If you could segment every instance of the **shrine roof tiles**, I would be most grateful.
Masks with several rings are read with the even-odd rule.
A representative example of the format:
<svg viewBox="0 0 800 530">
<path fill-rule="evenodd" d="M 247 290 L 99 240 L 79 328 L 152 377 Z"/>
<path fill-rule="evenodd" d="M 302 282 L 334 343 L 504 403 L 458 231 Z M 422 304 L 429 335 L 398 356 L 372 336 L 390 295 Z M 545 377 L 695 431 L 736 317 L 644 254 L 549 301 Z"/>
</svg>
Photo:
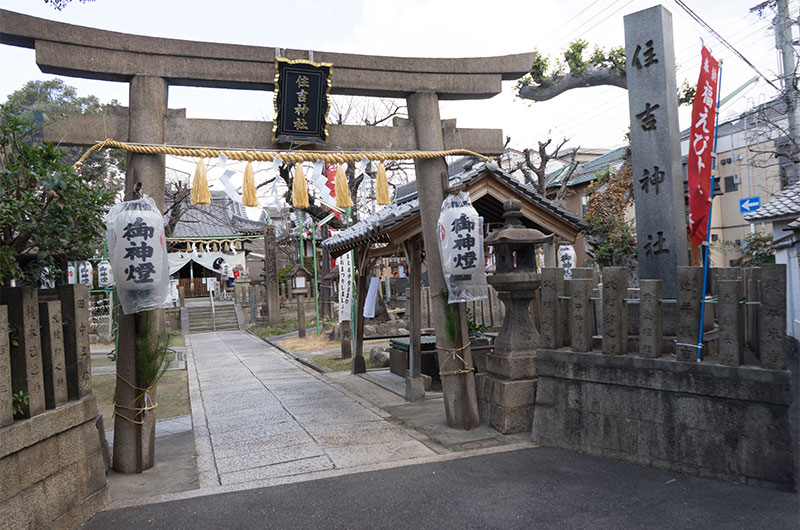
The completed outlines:
<svg viewBox="0 0 800 530">
<path fill-rule="evenodd" d="M 796 217 L 800 212 L 800 181 L 788 188 L 755 211 L 744 214 L 744 219 L 749 222 L 770 219 L 774 220 L 785 217 Z"/>
<path fill-rule="evenodd" d="M 174 229 L 170 239 L 193 238 L 212 238 L 239 237 L 249 235 L 260 235 L 263 231 L 265 223 L 261 221 L 254 221 L 237 215 L 231 211 L 231 201 L 225 197 L 223 192 L 212 191 L 212 205 L 194 205 L 185 209 Z M 165 222 L 169 221 L 165 217 Z"/>
<path fill-rule="evenodd" d="M 387 231 L 392 227 L 417 214 L 419 210 L 419 201 L 416 189 L 416 181 L 402 186 L 398 187 L 394 203 L 365 218 L 352 226 L 333 235 L 321 243 L 323 246 L 334 251 L 340 250 L 345 251 L 364 243 L 377 242 L 389 242 Z M 510 175 L 494 166 L 487 165 L 484 161 L 470 164 L 471 160 L 455 165 L 464 168 L 461 172 L 449 178 L 450 186 L 466 185 L 489 170 L 498 179 L 542 208 L 551 212 L 570 224 L 581 230 L 587 228 L 585 221 L 554 204 L 550 201 L 530 191 Z"/>
<path fill-rule="evenodd" d="M 622 166 L 628 146 L 626 145 L 613 150 L 586 162 L 579 164 L 568 182 L 568 186 L 574 186 L 595 180 L 598 173 L 610 169 L 615 170 Z M 561 186 L 562 182 L 568 171 L 569 163 L 545 176 L 548 182 L 547 187 L 552 188 Z M 530 187 L 529 183 L 526 187 Z"/>
</svg>

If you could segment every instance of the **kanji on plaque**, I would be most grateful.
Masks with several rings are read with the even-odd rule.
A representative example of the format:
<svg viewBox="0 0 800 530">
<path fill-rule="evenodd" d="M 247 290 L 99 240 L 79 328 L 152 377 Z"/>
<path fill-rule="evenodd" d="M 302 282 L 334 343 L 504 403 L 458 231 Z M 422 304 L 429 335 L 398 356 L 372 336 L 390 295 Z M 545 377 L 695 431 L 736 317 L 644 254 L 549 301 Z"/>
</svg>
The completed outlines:
<svg viewBox="0 0 800 530">
<path fill-rule="evenodd" d="M 327 117 L 329 106 L 329 95 L 331 84 L 332 65 L 328 63 L 315 63 L 310 61 L 275 58 L 275 94 L 274 98 L 276 115 L 273 125 L 273 140 L 279 142 L 302 142 L 323 143 L 327 141 Z"/>
<path fill-rule="evenodd" d="M 128 314 L 170 306 L 172 301 L 169 293 L 169 268 L 162 214 L 152 199 L 148 197 L 118 204 L 111 208 L 106 219 L 107 241 L 111 259 L 111 275 L 116 281 L 118 295 L 124 313 Z"/>
<path fill-rule="evenodd" d="M 448 303 L 464 302 L 488 297 L 485 273 L 485 263 L 483 247 L 483 221 L 470 202 L 469 194 L 464 191 L 457 194 L 450 194 L 444 200 L 438 224 L 439 248 L 444 276 L 448 286 L 449 296 Z"/>
<path fill-rule="evenodd" d="M 712 152 L 714 148 L 714 135 L 719 65 L 704 46 L 701 51 L 701 68 L 692 108 L 692 122 L 689 141 L 688 170 L 689 205 L 689 226 L 691 242 L 699 244 L 706 240 L 711 197 L 710 190 L 710 182 L 712 166 Z"/>
</svg>

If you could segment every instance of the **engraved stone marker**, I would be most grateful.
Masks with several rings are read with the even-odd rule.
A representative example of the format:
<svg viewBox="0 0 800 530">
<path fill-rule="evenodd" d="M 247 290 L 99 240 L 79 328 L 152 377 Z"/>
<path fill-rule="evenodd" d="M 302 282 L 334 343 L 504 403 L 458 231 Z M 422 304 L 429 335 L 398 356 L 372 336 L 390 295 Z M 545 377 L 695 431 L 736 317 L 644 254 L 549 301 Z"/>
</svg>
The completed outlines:
<svg viewBox="0 0 800 530">
<path fill-rule="evenodd" d="M 4 305 L 0 305 L 0 427 L 13 423 L 12 394 L 11 366 L 8 336 L 8 308 Z"/>
<path fill-rule="evenodd" d="M 658 358 L 662 356 L 663 340 L 662 285 L 662 280 L 640 280 L 639 327 L 639 353 L 645 357 Z"/>
<path fill-rule="evenodd" d="M 563 346 L 563 322 L 564 318 L 560 296 L 563 296 L 564 284 L 564 270 L 559 267 L 542 269 L 541 303 L 542 307 L 541 322 L 541 347 L 547 349 L 557 349 Z"/>
<path fill-rule="evenodd" d="M 699 334 L 699 319 L 701 304 L 701 296 L 703 269 L 699 267 L 680 266 L 677 270 L 678 291 L 677 296 L 677 308 L 678 321 L 676 353 L 678 360 L 685 361 L 695 361 L 697 357 L 697 348 L 693 347 L 697 342 Z"/>
<path fill-rule="evenodd" d="M 761 300 L 758 330 L 761 367 L 779 370 L 786 370 L 786 264 L 763 264 L 762 269 L 760 290 Z"/>
<path fill-rule="evenodd" d="M 13 339 L 18 345 L 10 344 L 11 360 L 12 388 L 14 393 L 23 391 L 29 395 L 29 405 L 24 408 L 25 417 L 30 417 L 45 411 L 45 403 L 39 331 L 38 294 L 34 289 L 17 287 L 3 289 L 3 299 L 7 301 L 8 309 L 8 323 Z"/>
<path fill-rule="evenodd" d="M 627 82 L 631 125 L 631 146 L 640 279 L 663 279 L 663 293 L 666 298 L 674 298 L 676 294 L 676 267 L 688 264 L 685 228 L 684 200 L 679 131 L 675 64 L 671 13 L 660 5 L 624 16 Z"/>
<path fill-rule="evenodd" d="M 67 402 L 68 398 L 61 310 L 61 305 L 59 301 L 39 302 L 39 310 L 41 326 L 41 341 L 46 409 L 53 409 Z"/>
<path fill-rule="evenodd" d="M 603 318 L 602 352 L 608 354 L 621 355 L 627 353 L 627 308 L 624 298 L 627 292 L 627 267 L 604 267 L 603 272 L 603 294 L 602 298 Z"/>
<path fill-rule="evenodd" d="M 742 298 L 742 283 L 737 280 L 726 280 L 718 279 L 717 284 L 719 296 L 719 337 L 720 364 L 735 366 L 741 365 L 743 348 L 742 337 L 742 317 L 743 311 L 740 302 Z"/>
<path fill-rule="evenodd" d="M 85 285 L 78 284 L 56 286 L 61 304 L 61 309 L 63 321 L 64 343 L 68 395 L 70 400 L 79 399 L 91 393 L 91 375 L 89 341 L 88 290 Z"/>
<path fill-rule="evenodd" d="M 564 282 L 568 285 L 568 291 L 571 298 L 570 314 L 571 330 L 571 349 L 578 352 L 584 352 L 592 350 L 592 306 L 589 299 L 592 288 L 592 279 L 572 279 Z"/>
</svg>

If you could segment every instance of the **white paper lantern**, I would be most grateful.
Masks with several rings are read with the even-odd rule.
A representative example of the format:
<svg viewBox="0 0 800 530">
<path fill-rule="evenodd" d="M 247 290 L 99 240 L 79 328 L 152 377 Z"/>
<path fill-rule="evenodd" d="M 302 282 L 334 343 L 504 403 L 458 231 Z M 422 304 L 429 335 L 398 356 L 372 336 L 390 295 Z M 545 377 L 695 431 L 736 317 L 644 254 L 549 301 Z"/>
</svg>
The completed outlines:
<svg viewBox="0 0 800 530">
<path fill-rule="evenodd" d="M 162 214 L 150 197 L 143 198 L 118 204 L 111 208 L 106 220 L 108 246 L 111 258 L 112 270 L 123 311 L 127 314 L 168 306 L 170 298 L 169 291 L 169 267 Z"/>
<path fill-rule="evenodd" d="M 113 271 L 110 262 L 107 260 L 103 260 L 98 263 L 97 268 L 97 272 L 98 284 L 101 288 L 105 288 L 110 286 L 114 284 L 114 280 Z"/>
<path fill-rule="evenodd" d="M 557 252 L 558 264 L 564 269 L 564 279 L 571 279 L 572 269 L 576 267 L 577 256 L 571 245 L 560 245 Z"/>
<path fill-rule="evenodd" d="M 483 246 L 483 221 L 471 203 L 468 192 L 447 195 L 443 202 L 437 228 L 439 248 L 443 271 L 449 293 L 448 303 L 463 302 L 487 298 L 487 286 L 485 274 L 485 264 Z"/>
<path fill-rule="evenodd" d="M 78 282 L 87 286 L 90 290 L 93 289 L 93 267 L 89 261 L 80 261 L 78 268 Z"/>
</svg>

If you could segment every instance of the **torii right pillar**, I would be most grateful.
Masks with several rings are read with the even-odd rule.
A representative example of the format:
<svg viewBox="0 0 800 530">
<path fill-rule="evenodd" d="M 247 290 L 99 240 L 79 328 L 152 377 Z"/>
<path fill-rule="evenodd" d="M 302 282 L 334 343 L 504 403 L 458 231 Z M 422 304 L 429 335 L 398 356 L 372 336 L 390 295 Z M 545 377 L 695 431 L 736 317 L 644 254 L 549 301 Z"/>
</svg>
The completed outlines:
<svg viewBox="0 0 800 530">
<path fill-rule="evenodd" d="M 686 226 L 678 117 L 677 90 L 671 13 L 660 5 L 624 16 L 627 83 L 631 125 L 631 147 L 640 279 L 663 279 L 663 297 L 675 299 L 677 292 L 677 266 L 688 265 Z"/>
<path fill-rule="evenodd" d="M 448 185 L 447 165 L 442 157 L 428 160 L 415 160 L 415 169 L 429 285 L 431 293 L 439 293 L 447 290 L 442 268 L 437 241 L 436 230 L 445 190 Z M 468 430 L 480 426 L 474 372 L 442 376 L 442 383 L 447 424 L 452 428 Z M 444 142 L 437 93 L 414 93 L 407 98 L 408 114 L 414 125 L 418 150 L 429 151 L 444 150 Z M 461 335 L 454 345 L 444 332 L 445 325 L 438 325 L 445 321 L 444 307 L 439 296 L 435 296 L 431 309 L 435 325 L 437 346 L 446 349 L 454 349 L 467 345 L 465 311 L 460 307 L 460 325 Z M 438 352 L 438 361 L 444 372 L 450 372 L 464 368 L 454 357 L 447 360 L 449 353 L 441 348 Z M 466 346 L 460 353 L 469 367 L 473 367 L 470 348 Z"/>
</svg>

